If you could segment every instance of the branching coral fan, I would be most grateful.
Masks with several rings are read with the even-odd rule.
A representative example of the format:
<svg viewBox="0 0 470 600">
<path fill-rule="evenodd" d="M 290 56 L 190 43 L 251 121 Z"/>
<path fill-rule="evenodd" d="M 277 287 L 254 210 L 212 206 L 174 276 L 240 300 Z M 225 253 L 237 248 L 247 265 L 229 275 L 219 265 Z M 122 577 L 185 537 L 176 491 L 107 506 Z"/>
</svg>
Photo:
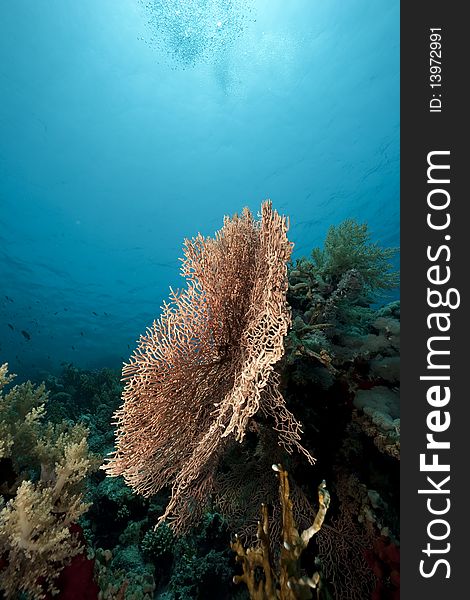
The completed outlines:
<svg viewBox="0 0 470 600">
<path fill-rule="evenodd" d="M 287 409 L 278 387 L 278 376 L 272 369 L 284 353 L 283 339 L 290 324 L 290 311 L 286 301 L 287 266 L 292 247 L 286 236 L 288 222 L 273 209 L 269 200 L 261 207 L 261 220 L 257 222 L 246 208 L 240 217 L 225 218 L 223 227 L 213 239 L 199 236 L 185 242 L 182 273 L 188 284 L 182 292 L 171 292 L 170 302 L 164 304 L 162 314 L 140 339 L 139 346 L 123 369 L 123 377 L 126 382 L 122 407 L 116 412 L 117 432 L 117 450 L 104 468 L 110 476 L 123 475 L 126 481 L 136 492 L 150 496 L 166 485 L 172 485 L 172 497 L 160 520 L 168 518 L 175 531 L 183 531 L 200 518 L 214 489 L 214 475 L 223 452 L 230 440 L 242 441 L 252 418 L 258 413 L 271 419 L 280 443 L 290 452 L 295 448 L 304 453 L 312 463 L 312 457 L 300 444 L 301 426 Z"/>
</svg>

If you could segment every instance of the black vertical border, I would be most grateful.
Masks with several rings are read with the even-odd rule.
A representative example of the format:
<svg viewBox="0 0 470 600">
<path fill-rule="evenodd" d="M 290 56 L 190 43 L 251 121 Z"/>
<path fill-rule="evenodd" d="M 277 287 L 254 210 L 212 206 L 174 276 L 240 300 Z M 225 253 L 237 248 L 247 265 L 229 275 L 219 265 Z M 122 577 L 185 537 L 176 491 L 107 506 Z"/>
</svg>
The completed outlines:
<svg viewBox="0 0 470 600">
<path fill-rule="evenodd" d="M 470 226 L 466 216 L 470 207 L 470 199 L 466 184 L 470 169 L 467 165 L 469 121 L 464 90 L 470 82 L 467 44 L 470 39 L 469 26 L 463 15 L 465 3 L 453 1 L 419 0 L 401 3 L 401 237 L 402 325 L 401 452 L 401 598 L 435 600 L 445 598 L 463 598 L 470 594 L 468 580 L 470 573 L 466 543 L 470 536 L 470 443 L 469 395 L 466 378 L 470 373 L 470 351 L 467 346 L 470 336 L 468 305 L 470 270 Z M 426 402 L 426 392 L 429 382 L 420 381 L 420 375 L 425 374 L 427 362 L 427 342 L 430 332 L 426 323 L 427 314 L 434 311 L 427 306 L 427 270 L 431 264 L 426 257 L 427 245 L 435 247 L 447 242 L 452 256 L 447 263 L 443 257 L 439 264 L 451 266 L 451 279 L 447 287 L 457 288 L 461 296 L 460 308 L 451 311 L 450 357 L 445 357 L 450 364 L 451 399 L 447 407 L 451 417 L 450 428 L 439 439 L 450 441 L 450 449 L 440 452 L 440 462 L 450 463 L 450 510 L 444 517 L 451 527 L 449 538 L 439 542 L 428 539 L 427 526 L 434 517 L 427 510 L 427 496 L 418 494 L 418 489 L 426 488 L 426 476 L 434 474 L 420 472 L 418 455 L 426 451 L 427 415 L 433 408 Z M 436 150 L 450 150 L 450 184 L 445 187 L 451 194 L 449 241 L 444 241 L 444 232 L 432 231 L 427 225 L 427 195 L 431 187 L 427 182 L 427 154 Z M 433 92 L 430 85 L 430 28 L 442 28 L 442 96 L 442 113 L 429 113 L 429 102 Z M 425 559 L 427 571 L 439 557 L 450 562 L 450 578 L 446 578 L 447 568 L 440 564 L 432 577 L 424 578 L 419 573 L 420 560 Z M 450 552 L 432 554 L 430 559 L 422 551 L 429 541 L 436 550 L 450 542 Z M 444 495 L 434 495 L 436 508 L 445 504 Z M 435 481 L 441 481 L 447 474 L 435 473 Z M 438 534 L 445 531 L 443 526 L 433 529 Z"/>
</svg>

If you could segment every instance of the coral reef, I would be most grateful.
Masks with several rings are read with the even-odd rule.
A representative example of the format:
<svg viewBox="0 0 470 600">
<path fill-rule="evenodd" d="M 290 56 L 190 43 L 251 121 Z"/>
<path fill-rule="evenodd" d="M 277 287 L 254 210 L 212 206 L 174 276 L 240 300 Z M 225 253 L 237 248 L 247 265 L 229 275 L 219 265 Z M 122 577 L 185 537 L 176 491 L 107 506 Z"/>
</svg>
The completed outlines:
<svg viewBox="0 0 470 600">
<path fill-rule="evenodd" d="M 186 243 L 183 271 L 189 286 L 182 292 L 174 293 L 160 320 L 149 329 L 125 371 L 124 407 L 119 408 L 123 388 L 118 370 L 87 371 L 66 363 L 60 375 L 45 374 L 45 383 L 13 385 L 6 365 L 0 366 L 0 596 L 7 598 L 47 598 L 94 600 L 161 600 L 274 598 L 316 598 L 320 600 L 399 598 L 399 472 L 400 438 L 399 402 L 400 302 L 377 306 L 371 303 L 398 281 L 390 263 L 396 250 L 372 245 L 367 227 L 351 221 L 330 229 L 324 248 L 286 268 L 292 247 L 286 236 L 287 222 L 264 203 L 260 222 L 247 211 L 226 221 L 215 239 L 198 237 Z M 118 451 L 106 469 L 127 476 L 109 478 L 97 466 L 114 447 L 114 433 L 109 425 L 113 414 L 118 415 Z M 332 503 L 324 520 L 330 494 L 320 488 L 320 509 L 315 513 L 315 492 L 309 484 L 319 471 L 328 480 Z M 300 531 L 317 533 L 307 544 Z M 272 462 L 279 466 L 279 480 L 272 475 Z M 299 424 L 293 414 L 303 422 L 302 445 Z"/>
<path fill-rule="evenodd" d="M 140 521 L 131 521 L 120 536 L 118 544 L 111 550 L 96 549 L 97 579 L 103 600 L 111 600 L 118 597 L 120 590 L 125 586 L 124 597 L 128 600 L 149 600 L 155 597 L 168 600 L 187 600 L 200 597 L 215 598 L 222 600 L 232 598 L 234 585 L 231 581 L 234 567 L 234 562 L 228 547 L 228 533 L 225 525 L 219 515 L 209 513 L 204 516 L 202 523 L 189 534 L 175 536 L 167 525 L 163 523 L 155 530 L 150 519 L 145 518 Z"/>
<path fill-rule="evenodd" d="M 88 438 L 90 447 L 93 452 L 103 455 L 110 451 L 114 444 L 114 432 L 109 426 L 114 412 L 119 405 L 122 392 L 121 375 L 120 371 L 106 368 L 92 371 L 80 369 L 71 364 L 65 363 L 60 376 L 45 374 L 45 385 L 48 391 L 48 401 L 46 407 L 46 418 L 53 423 L 59 423 L 64 420 L 85 423 L 89 431 Z"/>
<path fill-rule="evenodd" d="M 165 522 L 154 531 L 155 522 L 169 500 L 166 492 L 153 496 L 151 500 L 135 494 L 125 484 L 123 478 L 107 478 L 102 470 L 87 477 L 87 499 L 93 503 L 79 521 L 83 531 L 81 538 L 91 559 L 87 562 L 82 554 L 77 555 L 60 573 L 57 582 L 61 597 L 67 585 L 81 572 L 81 568 L 90 570 L 96 582 L 101 600 L 149 600 L 154 597 L 170 600 L 186 600 L 197 597 L 213 597 L 221 600 L 233 598 L 237 595 L 232 578 L 235 563 L 228 545 L 229 534 L 225 522 L 219 515 L 211 513 L 205 514 L 199 527 L 192 530 L 191 534 L 175 537 Z M 55 422 L 68 414 L 77 420 L 75 428 L 85 421 L 90 432 L 88 438 L 94 449 L 102 455 L 111 450 L 114 436 L 109 436 L 109 417 L 119 405 L 121 390 L 118 372 L 108 370 L 88 371 L 66 364 L 61 374 L 47 377 L 48 398 L 45 408 L 46 415 Z"/>
<path fill-rule="evenodd" d="M 399 458 L 400 443 L 399 396 L 400 306 L 396 301 L 378 308 L 371 303 L 383 291 L 392 288 L 398 281 L 398 274 L 392 271 L 391 259 L 396 251 L 371 244 L 367 226 L 348 221 L 330 230 L 323 250 L 314 250 L 311 259 L 301 259 L 290 268 L 288 299 L 293 311 L 293 326 L 287 337 L 282 369 L 286 400 L 293 411 L 300 416 L 305 427 L 304 442 L 328 478 L 335 503 L 329 520 L 317 536 L 319 568 L 323 576 L 321 597 L 357 600 L 369 597 L 379 589 L 388 594 L 395 594 L 393 584 L 377 578 L 376 573 L 393 572 L 393 581 L 399 581 L 397 561 L 387 567 L 374 549 L 384 540 L 387 547 L 399 548 L 398 520 Z"/>
</svg>

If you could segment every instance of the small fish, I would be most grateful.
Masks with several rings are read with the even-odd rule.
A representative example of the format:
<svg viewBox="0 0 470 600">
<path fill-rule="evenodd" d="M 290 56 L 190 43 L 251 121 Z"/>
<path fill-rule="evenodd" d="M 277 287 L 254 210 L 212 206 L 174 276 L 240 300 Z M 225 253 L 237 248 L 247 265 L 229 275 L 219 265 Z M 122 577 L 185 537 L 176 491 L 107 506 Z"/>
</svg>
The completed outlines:
<svg viewBox="0 0 470 600">
<path fill-rule="evenodd" d="M 72 348 L 70 349 L 75 350 L 75 347 L 73 346 L 70 347 Z"/>
<path fill-rule="evenodd" d="M 84 334 L 82 330 L 80 333 L 81 336 L 84 336 Z"/>
<path fill-rule="evenodd" d="M 92 311 L 92 315 L 93 313 L 96 317 L 97 316 L 99 315 L 94 311 Z"/>
<path fill-rule="evenodd" d="M 68 311 L 68 308 L 64 307 L 63 311 L 64 309 L 64 311 Z"/>
<path fill-rule="evenodd" d="M 54 312 L 54 315 L 57 315 L 58 313 L 58 311 Z"/>
<path fill-rule="evenodd" d="M 109 316 L 107 312 L 104 312 L 104 314 L 105 316 Z"/>
<path fill-rule="evenodd" d="M 8 322 L 8 327 L 12 330 L 14 330 L 14 326 L 9 323 Z"/>
<path fill-rule="evenodd" d="M 30 334 L 26 331 L 25 330 L 21 330 L 21 334 L 28 340 L 32 339 L 31 338 Z"/>
</svg>

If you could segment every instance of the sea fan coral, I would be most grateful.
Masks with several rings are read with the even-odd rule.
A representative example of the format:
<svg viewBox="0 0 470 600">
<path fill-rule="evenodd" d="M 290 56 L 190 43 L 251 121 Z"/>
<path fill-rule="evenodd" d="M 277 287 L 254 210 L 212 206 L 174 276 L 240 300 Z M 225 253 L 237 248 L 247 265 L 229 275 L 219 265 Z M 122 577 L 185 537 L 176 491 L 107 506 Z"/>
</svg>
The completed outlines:
<svg viewBox="0 0 470 600">
<path fill-rule="evenodd" d="M 126 481 L 136 492 L 150 496 L 166 485 L 172 485 L 172 497 L 161 520 L 168 518 L 176 532 L 185 530 L 201 516 L 214 489 L 214 476 L 224 450 L 230 440 L 242 441 L 250 421 L 257 413 L 271 420 L 280 444 L 290 451 L 297 447 L 313 463 L 312 457 L 300 444 L 301 427 L 286 407 L 278 386 L 278 375 L 272 370 L 284 352 L 283 340 L 290 324 L 290 311 L 286 300 L 287 282 L 287 265 L 293 247 L 287 238 L 287 221 L 277 213 L 268 200 L 261 207 L 261 221 L 256 221 L 246 208 L 240 216 L 225 218 L 223 227 L 213 239 L 199 236 L 185 242 L 182 274 L 187 280 L 186 290 L 171 293 L 170 302 L 164 304 L 162 315 L 140 339 L 139 346 L 123 369 L 123 377 L 126 382 L 122 406 L 115 414 L 117 425 L 117 449 L 104 468 L 110 476 L 123 475 Z"/>
</svg>

